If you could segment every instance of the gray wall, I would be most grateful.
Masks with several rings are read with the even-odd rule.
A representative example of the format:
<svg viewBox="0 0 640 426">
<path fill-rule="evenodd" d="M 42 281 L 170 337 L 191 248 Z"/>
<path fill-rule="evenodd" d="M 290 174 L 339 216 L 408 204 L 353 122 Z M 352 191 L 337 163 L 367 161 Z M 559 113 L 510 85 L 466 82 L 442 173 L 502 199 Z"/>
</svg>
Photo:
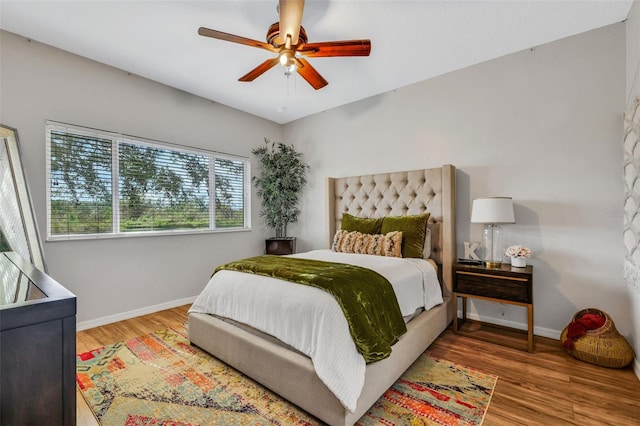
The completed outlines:
<svg viewBox="0 0 640 426">
<path fill-rule="evenodd" d="M 18 129 L 23 160 L 42 237 L 46 232 L 45 175 L 45 119 L 53 120 L 168 142 L 250 157 L 252 148 L 261 145 L 265 136 L 280 139 L 282 135 L 282 126 L 69 53 L 4 32 L 0 32 L 1 53 L 0 76 L 0 122 Z M 217 264 L 233 259 L 262 253 L 266 233 L 258 216 L 259 202 L 254 198 L 252 202 L 253 231 L 162 237 L 146 237 L 54 242 L 44 242 L 44 248 L 49 274 L 78 296 L 78 322 L 88 325 L 119 319 L 189 300 L 200 292 Z"/>
<path fill-rule="evenodd" d="M 610 313 L 623 333 L 630 333 L 630 314 L 622 268 L 624 252 L 621 242 L 623 189 L 622 184 L 622 116 L 625 99 L 625 23 L 620 23 L 500 58 L 296 121 L 285 126 L 285 139 L 298 143 L 311 163 L 311 186 L 307 193 L 298 235 L 300 248 L 306 249 L 326 246 L 325 213 L 317 204 L 323 197 L 325 176 L 340 176 L 431 167 L 452 162 L 458 169 L 457 222 L 458 252 L 462 256 L 462 241 L 481 241 L 481 226 L 469 224 L 471 200 L 478 197 L 512 196 L 515 204 L 516 225 L 504 225 L 506 245 L 522 243 L 533 250 L 535 321 L 535 333 L 556 338 L 575 312 L 586 307 L 598 307 Z M 475 301 L 471 309 L 474 316 L 524 328 L 527 313 L 522 308 Z"/>
<path fill-rule="evenodd" d="M 302 221 L 290 231 L 299 237 L 299 250 L 325 247 L 324 177 L 432 167 L 451 162 L 458 167 L 458 245 L 467 240 L 480 240 L 480 226 L 468 224 L 472 198 L 499 195 L 514 197 L 517 224 L 505 226 L 505 244 L 522 243 L 534 250 L 536 334 L 556 336 L 575 311 L 592 305 L 611 313 L 623 335 L 630 332 L 628 296 L 620 262 L 624 257 L 622 242 L 622 113 L 625 102 L 625 24 L 618 24 L 504 57 L 280 126 L 129 74 L 7 33 L 1 33 L 0 121 L 18 129 L 40 229 L 45 232 L 45 197 L 44 120 L 49 119 L 247 156 L 267 136 L 298 144 L 311 166 L 310 186 L 304 197 Z M 189 299 L 199 292 L 215 265 L 226 260 L 259 253 L 266 233 L 257 214 L 258 202 L 253 199 L 253 232 L 44 243 L 50 273 L 79 296 L 79 321 L 87 323 L 117 318 Z M 527 317 L 521 308 L 473 302 L 473 314 L 496 322 L 523 327 Z"/>
</svg>

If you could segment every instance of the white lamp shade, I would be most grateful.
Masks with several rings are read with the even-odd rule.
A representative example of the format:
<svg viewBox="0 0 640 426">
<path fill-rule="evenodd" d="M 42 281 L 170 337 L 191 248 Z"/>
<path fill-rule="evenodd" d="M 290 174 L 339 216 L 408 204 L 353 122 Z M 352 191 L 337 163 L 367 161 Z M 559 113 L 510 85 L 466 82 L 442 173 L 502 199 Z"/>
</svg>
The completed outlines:
<svg viewBox="0 0 640 426">
<path fill-rule="evenodd" d="M 504 223 L 515 223 L 514 211 L 511 197 L 494 197 L 492 198 L 484 198 L 474 199 L 473 201 L 471 217 L 471 223 L 497 224 Z"/>
</svg>

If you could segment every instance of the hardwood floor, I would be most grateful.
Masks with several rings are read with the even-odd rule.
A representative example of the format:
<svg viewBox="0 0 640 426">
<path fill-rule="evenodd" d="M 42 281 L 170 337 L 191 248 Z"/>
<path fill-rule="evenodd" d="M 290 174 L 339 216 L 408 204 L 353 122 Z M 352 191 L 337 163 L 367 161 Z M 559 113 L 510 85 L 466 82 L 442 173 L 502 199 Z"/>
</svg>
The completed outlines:
<svg viewBox="0 0 640 426">
<path fill-rule="evenodd" d="M 508 425 L 637 425 L 640 418 L 640 382 L 630 367 L 623 369 L 608 369 L 581 362 L 566 354 L 562 349 L 558 341 L 535 336 L 535 353 L 530 353 L 454 334 L 450 327 L 429 348 L 430 354 L 499 376 L 495 391 L 484 422 L 485 426 Z M 84 352 L 108 344 L 164 328 L 170 325 L 185 322 L 188 305 L 84 331 L 77 332 L 77 352 Z M 98 425 L 82 397 L 78 392 L 78 426 Z M 516 339 L 520 337 L 505 332 L 504 339 Z"/>
</svg>

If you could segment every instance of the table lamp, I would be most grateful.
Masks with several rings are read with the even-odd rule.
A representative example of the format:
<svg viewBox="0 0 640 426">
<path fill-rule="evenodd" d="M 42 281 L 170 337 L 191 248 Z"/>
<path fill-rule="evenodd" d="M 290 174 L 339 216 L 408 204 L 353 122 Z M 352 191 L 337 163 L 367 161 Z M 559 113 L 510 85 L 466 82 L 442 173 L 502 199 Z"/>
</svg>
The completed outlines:
<svg viewBox="0 0 640 426">
<path fill-rule="evenodd" d="M 511 223 L 515 223 L 514 213 L 512 199 L 509 197 L 493 197 L 491 198 L 479 198 L 473 200 L 471 218 L 471 223 L 479 223 L 484 224 L 483 231 L 483 245 L 485 246 L 484 259 L 487 267 L 492 268 L 500 267 L 503 256 L 502 241 L 502 231 L 499 224 Z"/>
</svg>

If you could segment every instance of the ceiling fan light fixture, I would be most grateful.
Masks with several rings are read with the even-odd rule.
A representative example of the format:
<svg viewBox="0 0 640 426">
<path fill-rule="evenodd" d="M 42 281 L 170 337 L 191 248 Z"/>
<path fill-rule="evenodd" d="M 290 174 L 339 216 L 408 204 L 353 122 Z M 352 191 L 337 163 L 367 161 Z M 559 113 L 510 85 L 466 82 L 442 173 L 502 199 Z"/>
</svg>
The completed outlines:
<svg viewBox="0 0 640 426">
<path fill-rule="evenodd" d="M 279 63 L 283 66 L 288 67 L 295 64 L 294 63 L 293 56 L 293 52 L 289 49 L 284 49 L 280 52 L 279 57 Z"/>
</svg>

